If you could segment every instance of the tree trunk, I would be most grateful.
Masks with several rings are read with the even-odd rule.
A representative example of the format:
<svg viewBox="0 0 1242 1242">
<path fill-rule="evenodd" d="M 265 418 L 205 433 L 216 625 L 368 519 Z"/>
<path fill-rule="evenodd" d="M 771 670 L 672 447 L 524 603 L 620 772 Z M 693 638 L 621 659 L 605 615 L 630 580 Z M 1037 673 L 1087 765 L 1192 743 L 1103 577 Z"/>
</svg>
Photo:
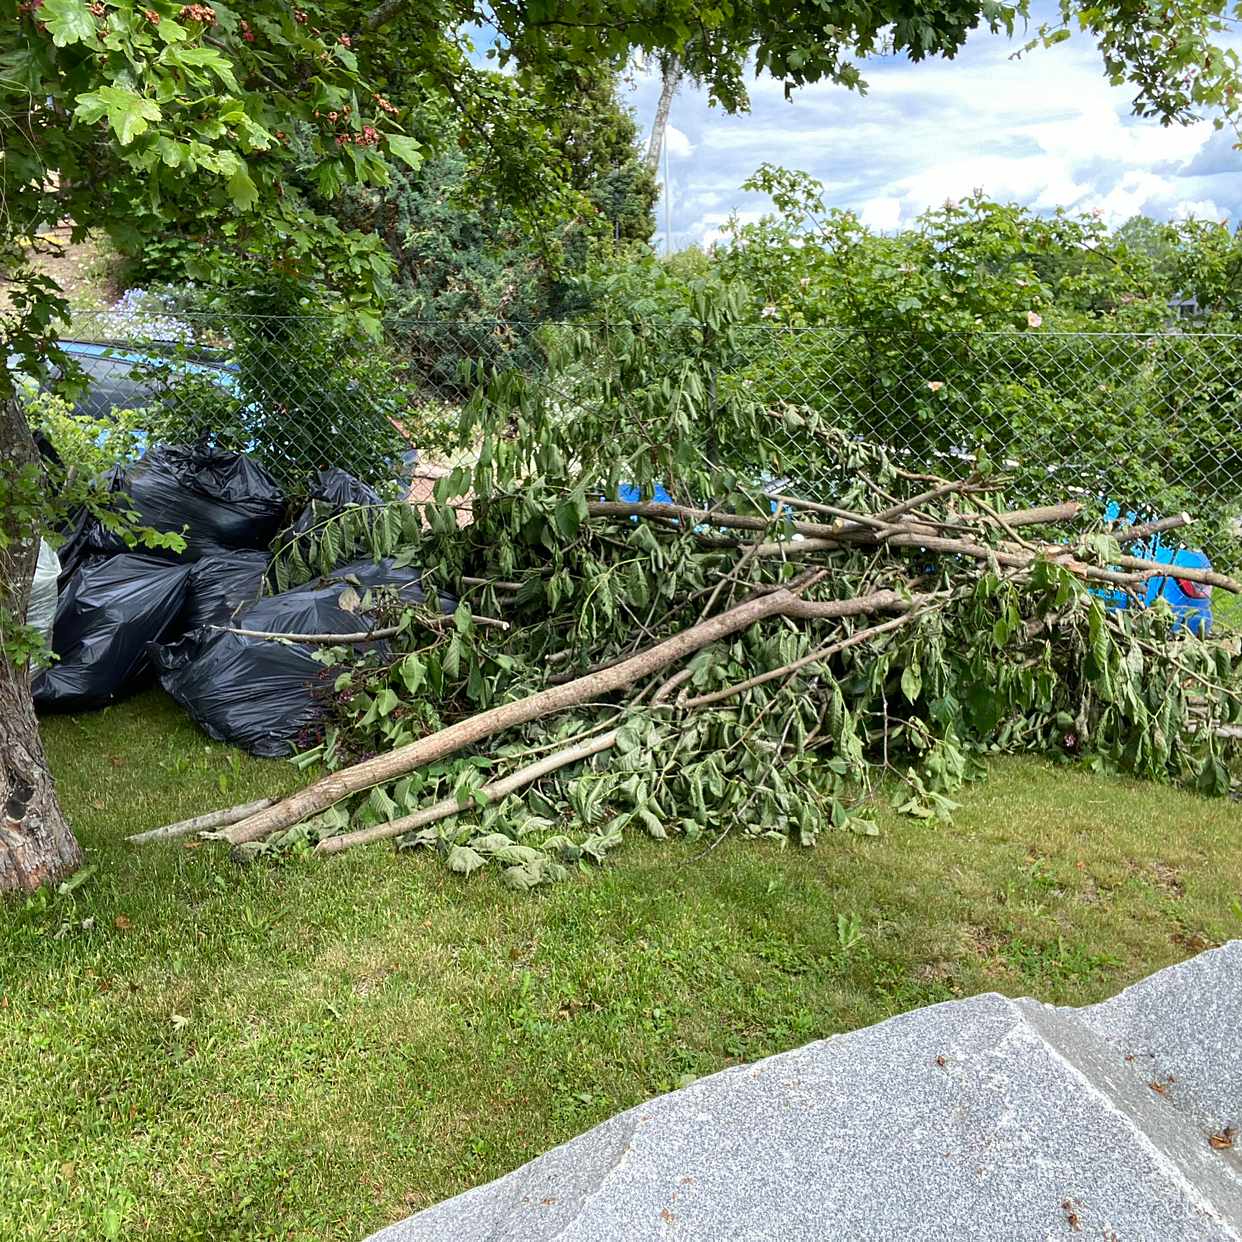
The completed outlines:
<svg viewBox="0 0 1242 1242">
<path fill-rule="evenodd" d="M 673 99 L 682 76 L 682 67 L 676 55 L 671 54 L 661 58 L 662 81 L 661 92 L 650 136 L 646 157 L 647 166 L 654 172 L 658 169 Z"/>
<path fill-rule="evenodd" d="M 82 861 L 81 851 L 60 809 L 45 758 L 30 693 L 28 673 L 11 665 L 6 658 L 0 666 L 0 799 L 4 800 L 0 828 L 0 892 L 32 891 L 75 870 Z"/>
<path fill-rule="evenodd" d="M 0 892 L 32 891 L 75 870 L 81 863 L 82 853 L 59 806 L 41 742 L 31 694 L 29 663 L 9 641 L 13 628 L 24 623 L 40 538 L 19 509 L 0 512 Z M 38 469 L 38 456 L 22 411 L 11 393 L 0 394 L 0 468 L 9 482 Z"/>
</svg>

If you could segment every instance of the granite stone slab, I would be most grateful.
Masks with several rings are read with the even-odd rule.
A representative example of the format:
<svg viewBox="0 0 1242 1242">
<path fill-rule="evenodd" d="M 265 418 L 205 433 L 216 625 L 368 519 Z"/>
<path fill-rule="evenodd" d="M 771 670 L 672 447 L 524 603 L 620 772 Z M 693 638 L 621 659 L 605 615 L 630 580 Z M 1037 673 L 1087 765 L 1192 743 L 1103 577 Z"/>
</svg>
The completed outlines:
<svg viewBox="0 0 1242 1242">
<path fill-rule="evenodd" d="M 653 1239 L 800 1242 L 813 1239 L 1115 1239 L 1119 1242 L 1201 1242 L 1242 1238 L 1242 1160 L 1220 1138 L 1242 1122 L 1242 942 L 1235 942 L 1152 976 L 1103 1004 L 1076 1010 L 990 994 L 933 1006 L 713 1076 L 629 1110 L 501 1178 L 428 1209 L 375 1235 L 373 1242 L 600 1242 Z"/>
</svg>

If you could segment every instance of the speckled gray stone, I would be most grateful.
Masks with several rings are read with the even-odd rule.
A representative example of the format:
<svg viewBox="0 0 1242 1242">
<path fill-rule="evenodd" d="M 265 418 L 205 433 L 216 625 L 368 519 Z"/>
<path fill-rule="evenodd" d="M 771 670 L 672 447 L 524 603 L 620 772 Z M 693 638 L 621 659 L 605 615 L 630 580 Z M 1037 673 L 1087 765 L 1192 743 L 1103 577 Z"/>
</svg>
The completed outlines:
<svg viewBox="0 0 1242 1242">
<path fill-rule="evenodd" d="M 705 1079 L 628 1111 L 503 1177 L 375 1234 L 373 1242 L 584 1242 L 663 1240 L 1008 1239 L 1088 1238 L 1160 1242 L 1242 1239 L 1242 1164 L 1234 1151 L 1213 1149 L 1208 1137 L 1228 1124 L 1242 1128 L 1242 941 L 1155 975 L 1102 1005 L 1076 1010 L 989 995 L 934 1006 Z"/>
<path fill-rule="evenodd" d="M 1206 952 L 1137 983 L 1110 1000 L 1078 1011 L 1081 1021 L 1125 1056 L 1133 1069 L 1148 1081 L 1165 1081 L 1166 1098 L 1179 1111 L 1196 1118 L 1201 1125 L 1217 1132 L 1227 1125 L 1242 1131 L 1242 941 L 1235 941 L 1217 950 Z"/>
</svg>

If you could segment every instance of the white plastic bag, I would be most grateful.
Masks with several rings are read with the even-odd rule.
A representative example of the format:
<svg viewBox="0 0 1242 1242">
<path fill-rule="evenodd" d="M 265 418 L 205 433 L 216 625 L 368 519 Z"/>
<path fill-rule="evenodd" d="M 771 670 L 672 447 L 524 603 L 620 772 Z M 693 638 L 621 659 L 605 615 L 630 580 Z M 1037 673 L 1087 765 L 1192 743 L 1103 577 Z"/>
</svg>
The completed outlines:
<svg viewBox="0 0 1242 1242">
<path fill-rule="evenodd" d="M 27 624 L 36 628 L 42 633 L 46 642 L 50 645 L 53 627 L 58 601 L 58 579 L 61 567 L 57 552 L 45 541 L 41 540 L 27 612 Z"/>
</svg>

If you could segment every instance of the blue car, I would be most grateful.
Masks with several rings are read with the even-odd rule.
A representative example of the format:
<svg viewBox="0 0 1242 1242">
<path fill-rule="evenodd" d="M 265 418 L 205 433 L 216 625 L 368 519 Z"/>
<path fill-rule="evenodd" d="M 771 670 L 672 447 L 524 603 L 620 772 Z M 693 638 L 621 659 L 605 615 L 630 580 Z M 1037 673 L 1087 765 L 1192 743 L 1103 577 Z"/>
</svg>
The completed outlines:
<svg viewBox="0 0 1242 1242">
<path fill-rule="evenodd" d="M 77 412 L 98 418 L 106 416 L 112 408 L 130 409 L 139 408 L 149 403 L 154 394 L 152 386 L 132 374 L 134 367 L 157 365 L 168 368 L 172 373 L 205 375 L 221 389 L 235 396 L 240 393 L 234 365 L 221 361 L 183 359 L 152 352 L 141 352 L 103 343 L 63 340 L 59 344 L 60 349 L 80 367 L 88 382 L 75 406 Z"/>
<path fill-rule="evenodd" d="M 1141 558 L 1169 565 L 1172 572 L 1167 576 L 1159 576 L 1148 579 L 1142 603 L 1145 608 L 1154 605 L 1157 599 L 1163 598 L 1172 608 L 1179 624 L 1195 634 L 1206 636 L 1212 630 L 1213 618 L 1211 603 L 1212 587 L 1177 575 L 1177 567 L 1212 569 L 1210 560 L 1202 550 L 1182 547 L 1171 547 L 1159 532 L 1136 547 L 1135 554 Z M 1122 610 L 1131 606 L 1131 601 L 1124 592 L 1100 591 L 1099 595 L 1107 600 L 1111 608 Z M 1119 506 L 1110 502 L 1105 511 L 1106 520 L 1115 521 L 1121 516 Z M 1134 523 L 1140 520 L 1135 513 L 1126 513 L 1127 523 Z"/>
<path fill-rule="evenodd" d="M 151 352 L 142 352 L 104 343 L 64 340 L 58 346 L 81 370 L 87 382 L 74 403 L 74 412 L 97 419 L 107 418 L 112 409 L 141 409 L 159 396 L 155 384 L 134 373 L 136 368 L 157 365 L 175 375 L 203 375 L 224 392 L 235 397 L 240 394 L 235 365 L 227 362 L 202 359 L 194 360 Z M 139 455 L 146 451 L 145 435 L 138 435 Z"/>
</svg>

